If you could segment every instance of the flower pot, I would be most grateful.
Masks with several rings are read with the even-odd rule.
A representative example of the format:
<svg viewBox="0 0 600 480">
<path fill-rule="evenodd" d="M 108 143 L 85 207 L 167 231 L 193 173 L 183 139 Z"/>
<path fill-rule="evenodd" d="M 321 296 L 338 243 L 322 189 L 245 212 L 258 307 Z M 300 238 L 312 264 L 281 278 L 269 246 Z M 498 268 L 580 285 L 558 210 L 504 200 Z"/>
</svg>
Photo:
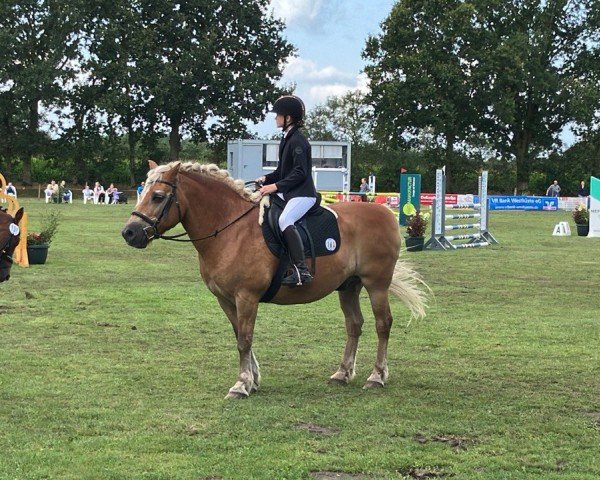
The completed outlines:
<svg viewBox="0 0 600 480">
<path fill-rule="evenodd" d="M 587 236 L 589 232 L 589 225 L 587 224 L 576 224 L 578 237 L 579 236 Z"/>
<path fill-rule="evenodd" d="M 50 245 L 45 244 L 41 245 L 28 245 L 27 250 L 28 260 L 30 265 L 37 264 L 45 264 L 47 258 L 49 246 Z"/>
<path fill-rule="evenodd" d="M 408 251 L 412 251 L 414 252 L 418 251 L 422 251 L 424 246 L 424 237 L 406 237 L 406 247 Z"/>
</svg>

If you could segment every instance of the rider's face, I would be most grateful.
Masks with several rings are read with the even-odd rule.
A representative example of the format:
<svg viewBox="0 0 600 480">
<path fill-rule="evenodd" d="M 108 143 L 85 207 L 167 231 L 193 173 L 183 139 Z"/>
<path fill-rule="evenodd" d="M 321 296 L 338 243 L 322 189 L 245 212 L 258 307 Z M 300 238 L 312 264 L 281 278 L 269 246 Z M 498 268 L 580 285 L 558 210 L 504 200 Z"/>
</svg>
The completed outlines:
<svg viewBox="0 0 600 480">
<path fill-rule="evenodd" d="M 280 114 L 276 114 L 276 124 L 277 128 L 283 128 L 285 122 L 285 118 L 284 115 Z"/>
</svg>

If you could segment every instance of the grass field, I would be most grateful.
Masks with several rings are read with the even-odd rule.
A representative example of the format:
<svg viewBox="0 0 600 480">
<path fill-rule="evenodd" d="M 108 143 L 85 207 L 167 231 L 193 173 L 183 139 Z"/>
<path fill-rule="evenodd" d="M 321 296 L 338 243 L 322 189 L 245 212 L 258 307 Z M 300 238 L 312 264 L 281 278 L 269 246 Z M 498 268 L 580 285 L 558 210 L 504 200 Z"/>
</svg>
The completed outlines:
<svg viewBox="0 0 600 480">
<path fill-rule="evenodd" d="M 406 253 L 435 293 L 427 318 L 408 325 L 408 313 L 398 300 L 393 300 L 394 325 L 389 350 L 390 381 L 384 389 L 365 391 L 361 388 L 374 363 L 376 335 L 366 296 L 362 298 L 366 321 L 358 358 L 358 377 L 346 388 L 326 384 L 341 358 L 346 335 L 336 295 L 313 304 L 293 307 L 261 306 L 255 336 L 255 350 L 262 368 L 262 389 L 246 401 L 223 401 L 237 374 L 237 352 L 230 324 L 200 280 L 194 249 L 190 245 L 158 241 L 142 252 L 126 246 L 119 233 L 133 206 L 46 205 L 36 200 L 23 200 L 34 231 L 43 212 L 54 207 L 62 212 L 62 222 L 45 266 L 14 267 L 11 280 L 0 285 L 0 479 L 398 479 L 403 478 L 512 479 L 600 479 L 600 239 L 550 236 L 555 222 L 571 219 L 568 213 L 491 213 L 491 230 L 501 244 L 492 248 L 445 252 Z"/>
</svg>

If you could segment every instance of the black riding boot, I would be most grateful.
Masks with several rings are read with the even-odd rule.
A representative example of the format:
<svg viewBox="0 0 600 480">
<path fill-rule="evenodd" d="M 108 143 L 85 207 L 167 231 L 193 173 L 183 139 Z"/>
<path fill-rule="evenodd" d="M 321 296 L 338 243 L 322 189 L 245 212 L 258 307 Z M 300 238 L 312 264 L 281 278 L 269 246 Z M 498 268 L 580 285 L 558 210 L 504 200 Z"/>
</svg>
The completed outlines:
<svg viewBox="0 0 600 480">
<path fill-rule="evenodd" d="M 305 262 L 304 247 L 300 236 L 295 226 L 289 226 L 283 231 L 283 235 L 286 242 L 292 265 L 291 271 L 283 278 L 281 283 L 284 285 L 297 286 L 310 283 L 313 280 Z"/>
</svg>

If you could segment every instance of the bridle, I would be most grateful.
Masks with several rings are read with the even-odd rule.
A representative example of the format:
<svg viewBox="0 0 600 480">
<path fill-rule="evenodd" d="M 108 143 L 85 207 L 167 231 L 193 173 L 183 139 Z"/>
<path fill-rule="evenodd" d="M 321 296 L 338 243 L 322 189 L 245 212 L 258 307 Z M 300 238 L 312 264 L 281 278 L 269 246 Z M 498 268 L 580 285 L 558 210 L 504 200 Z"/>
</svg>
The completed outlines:
<svg viewBox="0 0 600 480">
<path fill-rule="evenodd" d="M 177 185 L 173 183 L 159 179 L 152 183 L 160 183 L 165 184 L 171 187 L 171 192 L 167 196 L 166 200 L 160 215 L 156 218 L 151 218 L 144 214 L 135 210 L 131 213 L 149 224 L 148 226 L 143 228 L 144 233 L 149 240 L 156 238 L 160 238 L 169 239 L 169 238 L 160 234 L 157 227 L 161 220 L 168 215 L 170 209 L 174 200 L 178 210 L 178 218 L 180 223 L 182 219 L 180 206 L 176 196 Z"/>
<path fill-rule="evenodd" d="M 14 221 L 13 218 L 9 226 L 9 231 L 10 235 L 4 245 L 0 251 L 0 262 L 5 261 L 10 265 L 13 263 L 13 259 L 12 254 L 17 244 L 18 246 L 19 240 L 13 244 L 13 240 L 16 238 L 20 240 L 20 230 L 18 226 Z"/>
<path fill-rule="evenodd" d="M 151 218 L 144 214 L 135 210 L 131 213 L 149 224 L 143 230 L 148 240 L 157 239 L 169 240 L 183 242 L 191 242 L 204 240 L 215 237 L 221 232 L 229 227 L 251 212 L 254 208 L 258 207 L 258 204 L 254 204 L 246 211 L 229 223 L 223 227 L 206 236 L 193 239 L 182 239 L 178 238 L 187 235 L 185 232 L 177 235 L 163 235 L 158 230 L 158 226 L 161 220 L 167 216 L 171 207 L 174 202 L 178 210 L 178 223 L 182 222 L 181 208 L 176 196 L 177 184 L 159 179 L 151 183 L 159 183 L 167 185 L 171 188 L 171 192 L 167 194 L 163 208 L 160 214 L 157 218 Z"/>
</svg>

